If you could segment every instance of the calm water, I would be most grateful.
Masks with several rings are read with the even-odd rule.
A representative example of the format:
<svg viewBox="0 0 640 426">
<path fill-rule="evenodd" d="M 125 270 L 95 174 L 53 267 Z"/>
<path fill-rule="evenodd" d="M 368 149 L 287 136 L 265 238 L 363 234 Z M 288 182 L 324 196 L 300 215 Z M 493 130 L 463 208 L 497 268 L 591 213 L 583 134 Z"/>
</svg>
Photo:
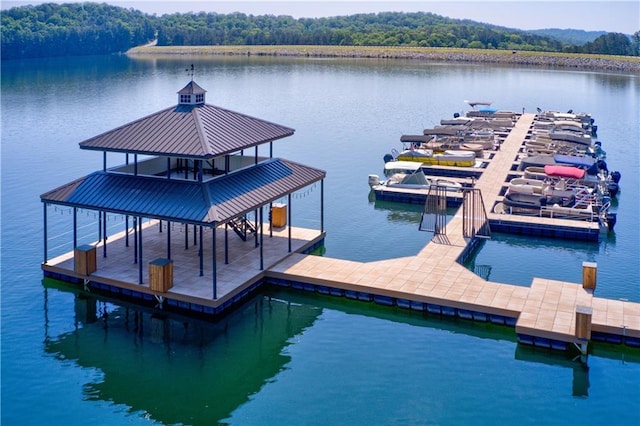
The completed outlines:
<svg viewBox="0 0 640 426">
<path fill-rule="evenodd" d="M 177 103 L 177 92 L 189 79 L 184 70 L 194 62 L 197 82 L 207 90 L 207 102 L 296 128 L 295 136 L 274 144 L 275 155 L 328 170 L 325 186 L 326 256 L 364 261 L 412 255 L 422 248 L 432 235 L 418 231 L 420 208 L 370 201 L 367 174 L 382 173 L 383 155 L 398 145 L 402 133 L 416 133 L 465 108 L 464 100 L 491 100 L 498 109 L 533 111 L 537 108 L 592 112 L 611 168 L 622 172 L 616 233 L 595 244 L 498 235 L 484 244 L 467 266 L 491 280 L 527 286 L 534 276 L 580 282 L 582 261 L 598 262 L 598 296 L 640 301 L 640 266 L 639 253 L 640 76 L 542 69 L 362 60 L 295 60 L 219 58 L 134 60 L 118 57 L 2 63 L 1 257 L 2 325 L 2 424 L 216 424 L 532 424 L 640 424 L 640 353 L 612 345 L 593 344 L 587 367 L 572 361 L 569 356 L 518 346 L 512 329 L 432 316 L 317 295 L 272 291 L 260 294 L 232 314 L 215 323 L 177 317 L 161 318 L 122 304 L 78 296 L 55 281 L 42 281 L 42 209 L 39 194 L 102 167 L 101 155 L 77 148 L 82 140 Z M 318 186 L 294 196 L 295 223 L 317 228 Z M 49 224 L 60 234 L 69 230 L 69 212 L 60 211 Z M 50 251 L 69 250 L 63 242 Z"/>
</svg>

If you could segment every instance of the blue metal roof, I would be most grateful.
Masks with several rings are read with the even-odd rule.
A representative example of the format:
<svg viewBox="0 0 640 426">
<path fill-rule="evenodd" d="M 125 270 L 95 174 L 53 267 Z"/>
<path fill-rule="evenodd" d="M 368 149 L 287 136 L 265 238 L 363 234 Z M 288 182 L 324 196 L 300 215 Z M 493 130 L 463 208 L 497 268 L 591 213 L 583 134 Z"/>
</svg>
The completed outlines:
<svg viewBox="0 0 640 426">
<path fill-rule="evenodd" d="M 207 225 L 215 223 L 223 223 L 320 180 L 327 175 L 324 171 L 281 159 L 272 159 L 258 164 L 203 183 L 191 180 L 170 179 L 147 176 L 138 176 L 101 171 L 96 172 L 42 195 L 41 200 L 48 203 L 166 220 Z"/>
</svg>

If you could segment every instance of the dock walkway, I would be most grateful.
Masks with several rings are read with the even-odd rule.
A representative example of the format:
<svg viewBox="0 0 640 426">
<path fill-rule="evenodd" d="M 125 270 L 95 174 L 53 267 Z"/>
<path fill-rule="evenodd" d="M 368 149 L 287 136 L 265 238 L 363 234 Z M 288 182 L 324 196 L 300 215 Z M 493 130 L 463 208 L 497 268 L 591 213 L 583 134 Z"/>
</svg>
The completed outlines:
<svg viewBox="0 0 640 426">
<path fill-rule="evenodd" d="M 415 256 L 369 262 L 360 262 L 300 254 L 324 238 L 322 232 L 292 227 L 292 253 L 287 250 L 287 228 L 274 230 L 272 238 L 265 228 L 264 247 L 264 268 L 259 267 L 258 249 L 252 240 L 245 241 L 229 237 L 230 251 L 235 257 L 226 265 L 222 253 L 217 253 L 218 298 L 214 300 L 211 286 L 212 272 L 206 269 L 202 277 L 198 273 L 198 257 L 184 249 L 172 249 L 175 268 L 174 287 L 164 293 L 157 293 L 138 283 L 137 267 L 131 263 L 133 249 L 122 244 L 122 235 L 109 237 L 107 257 L 98 256 L 98 268 L 94 274 L 82 276 L 74 272 L 73 253 L 50 260 L 42 266 L 46 276 L 81 279 L 124 294 L 138 293 L 150 298 L 162 296 L 169 303 L 173 302 L 186 309 L 217 312 L 233 301 L 238 301 L 264 280 L 271 283 L 316 291 L 465 318 L 512 325 L 525 343 L 562 349 L 569 344 L 582 342 L 576 336 L 576 308 L 582 305 L 593 309 L 591 331 L 613 341 L 617 339 L 631 346 L 640 346 L 640 303 L 601 299 L 579 284 L 534 278 L 530 288 L 486 281 L 461 265 L 458 261 L 468 254 L 471 241 L 464 238 L 462 212 L 460 208 L 447 224 L 446 235 L 437 235 Z M 535 114 L 523 114 L 493 157 L 491 162 L 475 184 L 482 192 L 487 211 L 500 199 L 500 192 L 535 118 Z M 145 262 L 163 255 L 163 233 L 145 231 Z M 490 221 L 509 221 L 510 217 L 488 213 Z M 218 247 L 224 247 L 224 232 L 217 232 Z M 555 224 L 559 219 L 533 218 L 543 223 Z M 205 260 L 211 257 L 210 249 L 203 247 Z M 180 245 L 179 237 L 171 244 Z M 149 278 L 145 270 L 144 283 Z"/>
<path fill-rule="evenodd" d="M 576 305 L 593 307 L 592 330 L 599 333 L 640 338 L 640 303 L 599 299 L 579 284 L 534 278 L 530 288 L 486 281 L 457 262 L 466 250 L 468 242 L 463 236 L 461 209 L 457 214 L 448 222 L 446 236 L 437 236 L 415 256 L 364 263 L 313 256 L 292 255 L 268 271 L 268 276 L 352 291 L 420 302 L 425 304 L 462 310 L 473 314 L 498 316 L 516 319 L 516 333 L 560 342 L 578 343 L 575 333 L 575 317 Z M 493 158 L 491 164 L 478 180 L 475 187 L 481 189 L 486 206 L 491 206 L 501 199 L 500 192 L 535 116 L 531 114 L 523 114 Z M 509 220 L 510 216 L 488 213 L 490 220 Z M 533 218 L 542 223 L 556 224 L 561 219 Z M 586 223 L 582 226 L 594 226 Z"/>
</svg>

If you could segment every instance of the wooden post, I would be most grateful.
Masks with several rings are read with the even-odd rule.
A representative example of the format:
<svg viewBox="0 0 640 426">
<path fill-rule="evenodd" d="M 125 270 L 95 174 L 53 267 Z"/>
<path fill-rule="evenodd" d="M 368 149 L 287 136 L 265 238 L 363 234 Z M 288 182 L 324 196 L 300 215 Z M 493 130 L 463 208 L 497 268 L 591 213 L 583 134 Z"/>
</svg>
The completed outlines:
<svg viewBox="0 0 640 426">
<path fill-rule="evenodd" d="M 595 291 L 596 285 L 596 280 L 597 264 L 594 262 L 583 262 L 583 288 L 589 290 Z"/>
<path fill-rule="evenodd" d="M 173 261 L 169 259 L 158 258 L 149 263 L 149 285 L 151 290 L 162 292 L 167 292 L 173 285 Z"/>
<path fill-rule="evenodd" d="M 581 340 L 591 340 L 592 309 L 591 307 L 581 305 L 577 305 L 576 308 L 575 336 Z"/>
<path fill-rule="evenodd" d="M 273 203 L 271 207 L 271 226 L 275 228 L 281 228 L 287 225 L 287 207 L 285 204 L 277 203 Z"/>
<path fill-rule="evenodd" d="M 97 270 L 96 257 L 96 248 L 91 245 L 82 245 L 74 248 L 74 271 L 79 274 L 84 275 L 89 275 Z"/>
</svg>

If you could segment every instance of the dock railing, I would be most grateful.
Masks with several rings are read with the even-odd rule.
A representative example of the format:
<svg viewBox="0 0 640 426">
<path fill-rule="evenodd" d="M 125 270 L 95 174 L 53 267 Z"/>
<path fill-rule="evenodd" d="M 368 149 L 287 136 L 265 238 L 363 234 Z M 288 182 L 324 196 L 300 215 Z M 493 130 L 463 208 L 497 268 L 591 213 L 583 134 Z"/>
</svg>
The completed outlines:
<svg viewBox="0 0 640 426">
<path fill-rule="evenodd" d="M 488 218 L 481 191 L 476 188 L 466 188 L 463 192 L 463 201 L 462 205 L 463 213 L 463 234 L 465 238 L 491 238 L 491 233 Z"/>
<path fill-rule="evenodd" d="M 431 185 L 425 202 L 423 211 L 419 228 L 420 231 L 432 232 L 436 235 L 446 235 L 447 215 L 447 187 L 438 185 Z"/>
</svg>

